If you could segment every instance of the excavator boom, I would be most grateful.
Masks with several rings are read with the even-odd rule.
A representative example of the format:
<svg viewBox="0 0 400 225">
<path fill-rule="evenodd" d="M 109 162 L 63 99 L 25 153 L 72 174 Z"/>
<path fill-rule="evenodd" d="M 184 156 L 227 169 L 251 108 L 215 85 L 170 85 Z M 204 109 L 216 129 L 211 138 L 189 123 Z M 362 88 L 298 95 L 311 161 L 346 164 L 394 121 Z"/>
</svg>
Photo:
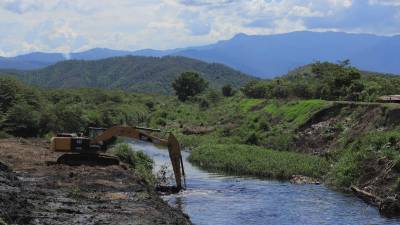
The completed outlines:
<svg viewBox="0 0 400 225">
<path fill-rule="evenodd" d="M 105 130 L 100 134 L 91 140 L 91 145 L 99 144 L 116 136 L 126 137 L 153 143 L 153 144 L 165 146 L 168 148 L 170 158 L 175 178 L 177 190 L 181 190 L 184 182 L 184 170 L 181 152 L 180 145 L 176 137 L 170 132 L 168 139 L 162 139 L 144 132 L 145 131 L 154 131 L 159 132 L 160 130 L 145 128 L 138 127 L 120 126 L 115 126 Z"/>
</svg>

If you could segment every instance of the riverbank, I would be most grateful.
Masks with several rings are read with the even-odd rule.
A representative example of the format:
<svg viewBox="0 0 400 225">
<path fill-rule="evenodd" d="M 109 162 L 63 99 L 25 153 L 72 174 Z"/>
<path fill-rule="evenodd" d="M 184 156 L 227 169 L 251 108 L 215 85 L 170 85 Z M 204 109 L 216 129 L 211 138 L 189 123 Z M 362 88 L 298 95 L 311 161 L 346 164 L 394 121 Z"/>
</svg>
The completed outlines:
<svg viewBox="0 0 400 225">
<path fill-rule="evenodd" d="M 125 224 L 192 224 L 187 216 L 177 209 L 171 207 L 161 199 L 150 185 L 143 178 L 132 172 L 125 166 L 112 166 L 108 167 L 88 166 L 47 165 L 45 161 L 54 161 L 60 155 L 49 151 L 47 141 L 40 139 L 0 139 L 0 159 L 1 163 L 0 170 L 0 218 L 9 224 Z"/>
<path fill-rule="evenodd" d="M 326 184 L 331 188 L 346 192 L 354 192 L 358 196 L 380 209 L 382 214 L 389 216 L 400 216 L 400 134 L 397 130 L 400 124 L 400 106 L 396 104 L 389 104 L 342 102 L 330 102 L 318 100 L 290 101 L 268 101 L 256 99 L 241 99 L 235 98 L 232 104 L 226 104 L 212 108 L 214 115 L 222 115 L 217 122 L 202 122 L 203 126 L 215 127 L 215 131 L 200 135 L 196 134 L 182 136 L 182 141 L 193 148 L 191 161 L 204 168 L 238 174 L 257 176 L 267 178 L 289 178 L 293 175 L 302 175 L 320 178 Z M 353 190 L 360 190 L 375 197 L 370 199 Z M 319 164 L 317 169 L 309 170 Z"/>
</svg>

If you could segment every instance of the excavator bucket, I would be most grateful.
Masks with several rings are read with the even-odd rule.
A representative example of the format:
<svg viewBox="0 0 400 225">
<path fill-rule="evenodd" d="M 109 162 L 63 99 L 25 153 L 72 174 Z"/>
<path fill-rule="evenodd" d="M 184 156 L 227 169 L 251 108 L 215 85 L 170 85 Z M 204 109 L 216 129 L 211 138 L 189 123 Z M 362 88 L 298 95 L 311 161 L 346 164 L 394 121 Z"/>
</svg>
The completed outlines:
<svg viewBox="0 0 400 225">
<path fill-rule="evenodd" d="M 185 184 L 185 176 L 182 158 L 179 142 L 173 134 L 170 134 L 168 138 L 168 148 L 169 154 L 173 169 L 174 172 L 177 189 L 180 190 L 182 189 L 182 177 Z"/>
</svg>

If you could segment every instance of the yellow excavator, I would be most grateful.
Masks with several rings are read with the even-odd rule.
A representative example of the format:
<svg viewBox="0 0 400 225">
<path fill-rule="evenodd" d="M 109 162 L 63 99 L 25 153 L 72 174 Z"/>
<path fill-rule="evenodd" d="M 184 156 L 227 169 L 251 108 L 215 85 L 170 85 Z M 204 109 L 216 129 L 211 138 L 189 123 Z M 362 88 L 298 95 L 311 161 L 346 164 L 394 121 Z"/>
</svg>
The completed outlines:
<svg viewBox="0 0 400 225">
<path fill-rule="evenodd" d="M 51 150 L 57 152 L 65 152 L 68 154 L 64 154 L 58 158 L 57 162 L 70 165 L 78 165 L 84 162 L 91 162 L 102 165 L 115 165 L 120 163 L 117 157 L 101 154 L 101 152 L 105 152 L 111 141 L 117 137 L 126 137 L 147 142 L 150 142 L 156 145 L 167 146 L 176 182 L 176 189 L 181 190 L 184 186 L 185 176 L 181 152 L 179 143 L 175 136 L 170 132 L 168 139 L 163 139 L 150 134 L 150 132 L 161 132 L 161 130 L 141 127 L 119 126 L 115 126 L 110 128 L 105 128 L 89 127 L 85 132 L 85 134 L 61 133 L 51 139 Z"/>
</svg>

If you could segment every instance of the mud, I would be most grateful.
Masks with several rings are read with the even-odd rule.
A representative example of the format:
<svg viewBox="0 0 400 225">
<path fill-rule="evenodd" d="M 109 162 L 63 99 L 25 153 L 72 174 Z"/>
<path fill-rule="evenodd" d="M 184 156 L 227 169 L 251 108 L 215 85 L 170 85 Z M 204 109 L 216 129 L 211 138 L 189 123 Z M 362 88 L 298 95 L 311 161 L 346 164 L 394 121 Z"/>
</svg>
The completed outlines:
<svg viewBox="0 0 400 225">
<path fill-rule="evenodd" d="M 152 187 L 147 184 L 144 180 L 122 166 L 114 166 L 103 167 L 97 166 L 77 166 L 55 165 L 45 162 L 55 162 L 59 155 L 49 151 L 47 142 L 43 140 L 32 140 L 4 139 L 0 142 L 0 217 L 9 224 L 86 224 L 192 224 L 187 216 L 177 209 L 171 207 L 161 199 Z"/>
</svg>

